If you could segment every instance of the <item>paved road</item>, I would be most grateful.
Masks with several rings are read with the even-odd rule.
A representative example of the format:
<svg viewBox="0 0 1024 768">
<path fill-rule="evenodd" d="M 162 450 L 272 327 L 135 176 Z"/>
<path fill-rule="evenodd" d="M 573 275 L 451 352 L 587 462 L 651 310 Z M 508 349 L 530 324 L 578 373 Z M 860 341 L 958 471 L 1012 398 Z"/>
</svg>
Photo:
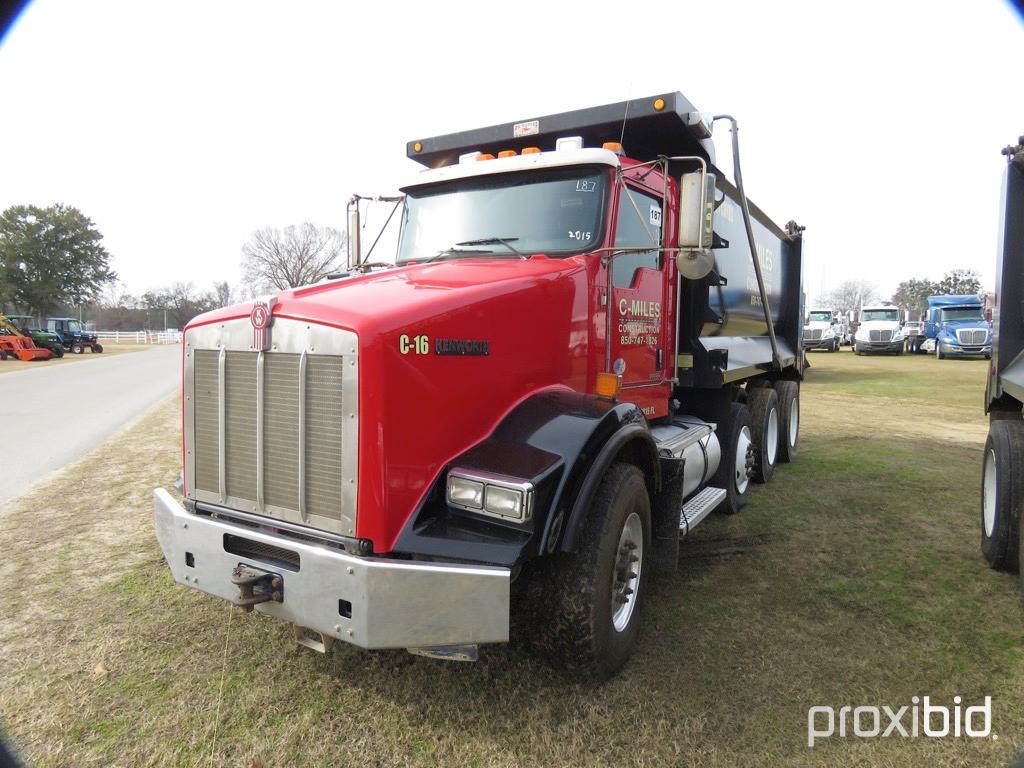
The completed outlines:
<svg viewBox="0 0 1024 768">
<path fill-rule="evenodd" d="M 0 505 L 31 487 L 37 480 L 77 459 L 155 403 L 174 392 L 179 387 L 181 350 L 180 345 L 165 345 L 142 351 L 49 367 L 44 362 L 35 368 L 0 374 L 0 428 L 4 482 L 0 484 Z"/>
</svg>

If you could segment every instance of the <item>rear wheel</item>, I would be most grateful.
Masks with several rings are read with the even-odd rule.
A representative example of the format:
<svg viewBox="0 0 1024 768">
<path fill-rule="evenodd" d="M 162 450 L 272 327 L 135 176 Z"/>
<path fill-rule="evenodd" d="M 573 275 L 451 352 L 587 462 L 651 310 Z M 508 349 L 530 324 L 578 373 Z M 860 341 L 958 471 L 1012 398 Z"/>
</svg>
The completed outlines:
<svg viewBox="0 0 1024 768">
<path fill-rule="evenodd" d="M 97 343 L 97 344 L 92 345 L 91 351 L 94 353 L 101 353 L 103 352 L 103 348 L 101 344 Z"/>
<path fill-rule="evenodd" d="M 6 360 L 7 358 L 7 353 L 4 349 L 0 349 L 0 361 Z"/>
<path fill-rule="evenodd" d="M 780 433 L 778 462 L 786 463 L 793 461 L 797 453 L 799 441 L 800 415 L 799 382 L 782 380 L 776 382 L 774 386 L 778 397 L 780 422 Z"/>
<path fill-rule="evenodd" d="M 1024 491 L 1024 478 L 1021 471 L 1024 466 L 1024 420 L 996 420 L 991 423 L 984 450 L 981 492 L 981 549 L 986 560 L 992 568 L 999 570 L 1016 570 L 1019 566 L 1019 523 Z"/>
<path fill-rule="evenodd" d="M 63 357 L 64 353 L 63 348 L 59 345 L 55 345 L 50 348 L 54 356 L 59 359 Z"/>
<path fill-rule="evenodd" d="M 718 424 L 718 435 L 722 450 L 721 463 L 710 484 L 726 490 L 727 496 L 717 509 L 721 512 L 731 514 L 738 512 L 747 502 L 750 484 L 750 475 L 754 462 L 754 443 L 751 425 L 751 414 L 749 408 L 744 404 L 733 402 L 730 406 L 727 422 Z"/>
<path fill-rule="evenodd" d="M 773 387 L 761 387 L 747 391 L 747 403 L 751 413 L 751 428 L 755 458 L 753 478 L 757 483 L 766 483 L 773 477 L 778 457 L 780 438 L 780 416 L 777 393 Z"/>
<path fill-rule="evenodd" d="M 636 466 L 617 462 L 608 469 L 594 497 L 578 552 L 559 554 L 538 562 L 534 572 L 529 574 L 527 610 L 535 613 L 529 631 L 531 641 L 543 655 L 556 658 L 578 678 L 598 681 L 606 679 L 620 669 L 632 654 L 637 643 L 640 611 L 643 602 L 649 570 L 645 558 L 650 552 L 651 532 L 650 502 L 643 474 Z"/>
</svg>

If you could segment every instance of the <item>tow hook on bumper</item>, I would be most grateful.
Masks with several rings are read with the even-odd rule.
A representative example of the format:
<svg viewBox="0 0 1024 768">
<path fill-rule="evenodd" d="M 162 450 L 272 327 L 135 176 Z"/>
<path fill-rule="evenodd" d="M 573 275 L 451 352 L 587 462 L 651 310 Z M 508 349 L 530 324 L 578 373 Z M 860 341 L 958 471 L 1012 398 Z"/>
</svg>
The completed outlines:
<svg viewBox="0 0 1024 768">
<path fill-rule="evenodd" d="M 233 569 L 231 576 L 231 582 L 239 588 L 240 597 L 234 601 L 247 612 L 252 612 L 255 605 L 271 601 L 283 603 L 283 581 L 278 574 L 262 571 L 240 564 Z"/>
</svg>

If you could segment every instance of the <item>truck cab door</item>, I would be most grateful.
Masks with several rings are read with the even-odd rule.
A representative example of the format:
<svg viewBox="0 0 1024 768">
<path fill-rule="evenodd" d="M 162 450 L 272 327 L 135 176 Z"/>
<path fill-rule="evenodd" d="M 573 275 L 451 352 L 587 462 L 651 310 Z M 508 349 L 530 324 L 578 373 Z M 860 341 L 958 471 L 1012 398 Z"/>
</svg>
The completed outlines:
<svg viewBox="0 0 1024 768">
<path fill-rule="evenodd" d="M 667 262 L 658 250 L 662 241 L 662 200 L 659 194 L 622 184 L 617 189 L 615 248 L 642 248 L 649 249 L 616 254 L 611 262 L 609 310 L 611 314 L 611 369 L 622 377 L 622 399 L 637 403 L 649 418 L 667 414 L 667 393 L 662 391 L 661 385 L 667 386 L 664 373 L 667 359 L 670 355 L 666 316 L 668 305 L 665 273 Z"/>
</svg>

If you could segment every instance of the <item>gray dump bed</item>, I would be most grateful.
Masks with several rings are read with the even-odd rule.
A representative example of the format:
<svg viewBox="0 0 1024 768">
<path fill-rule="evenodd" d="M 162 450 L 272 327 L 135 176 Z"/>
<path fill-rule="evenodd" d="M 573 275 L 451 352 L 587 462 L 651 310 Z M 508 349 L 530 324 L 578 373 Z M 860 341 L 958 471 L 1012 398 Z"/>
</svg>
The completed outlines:
<svg viewBox="0 0 1024 768">
<path fill-rule="evenodd" d="M 994 345 L 992 361 L 986 395 L 986 410 L 1019 410 L 1024 402 L 1024 135 L 1016 146 L 1007 148 L 1004 152 L 1009 159 L 1004 172 L 996 276 L 996 304 L 993 316 Z"/>
</svg>

